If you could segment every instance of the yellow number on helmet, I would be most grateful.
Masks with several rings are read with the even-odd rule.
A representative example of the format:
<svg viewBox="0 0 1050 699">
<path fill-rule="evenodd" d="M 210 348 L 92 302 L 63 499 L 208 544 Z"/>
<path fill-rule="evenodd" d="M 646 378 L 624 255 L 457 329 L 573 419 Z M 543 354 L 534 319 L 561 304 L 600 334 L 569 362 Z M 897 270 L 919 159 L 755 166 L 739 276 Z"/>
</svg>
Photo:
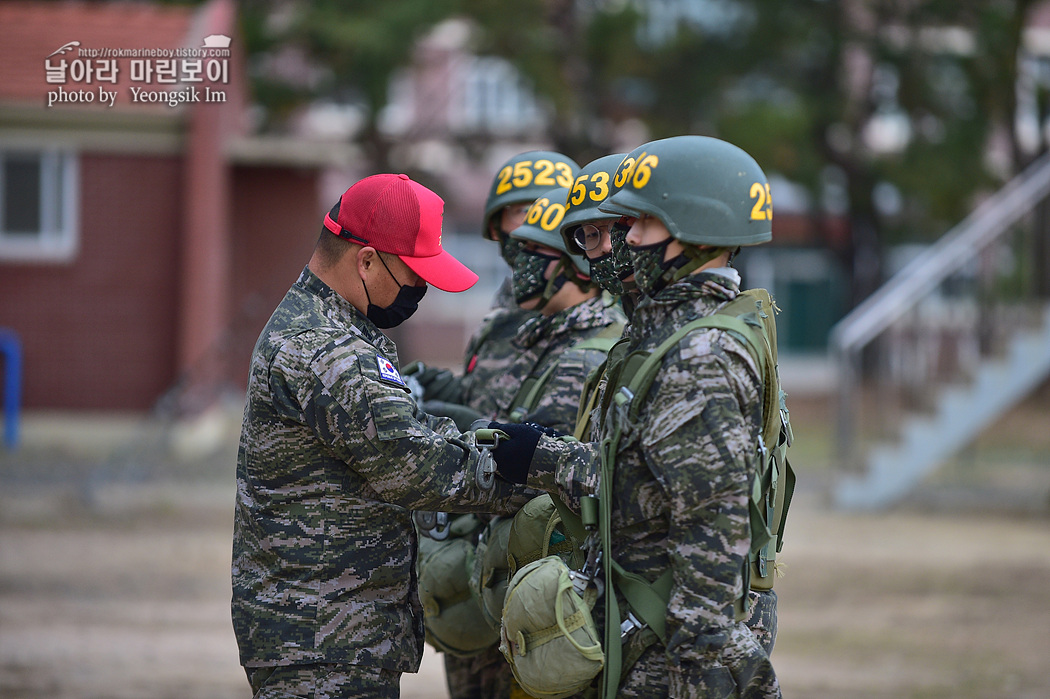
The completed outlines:
<svg viewBox="0 0 1050 699">
<path fill-rule="evenodd" d="M 615 176 L 614 183 L 614 187 L 621 188 L 625 184 L 630 177 L 633 171 L 635 163 L 635 158 L 627 157 L 621 164 Z"/>
<path fill-rule="evenodd" d="M 543 214 L 541 218 L 540 224 L 543 229 L 549 231 L 555 230 L 560 223 L 565 213 L 565 206 L 559 203 L 554 203 L 549 206 Z"/>
<path fill-rule="evenodd" d="M 571 191 L 569 202 L 572 206 L 578 206 L 582 204 L 587 194 L 586 186 L 583 184 L 588 180 L 588 175 L 585 174 L 578 177 Z"/>
<path fill-rule="evenodd" d="M 538 171 L 534 181 L 537 186 L 553 187 L 555 186 L 555 181 L 552 175 L 555 169 L 554 163 L 549 160 L 543 159 L 535 162 L 535 167 Z"/>
<path fill-rule="evenodd" d="M 652 154 L 648 155 L 643 154 L 636 166 L 632 182 L 634 189 L 643 189 L 647 184 L 651 176 L 652 168 L 655 168 L 659 162 L 658 156 Z"/>
<path fill-rule="evenodd" d="M 602 202 L 609 196 L 609 181 L 610 177 L 607 172 L 598 172 L 594 174 L 592 181 L 596 185 L 594 190 L 590 194 L 590 198 L 596 202 Z"/>
<path fill-rule="evenodd" d="M 540 219 L 543 214 L 545 208 L 550 204 L 550 199 L 543 197 L 536 200 L 531 206 L 527 212 L 525 222 L 530 225 L 535 225 Z"/>
<path fill-rule="evenodd" d="M 532 161 L 525 160 L 515 163 L 514 168 L 514 176 L 511 181 L 515 187 L 526 187 L 532 182 L 533 174 L 531 167 Z"/>
<path fill-rule="evenodd" d="M 751 185 L 750 192 L 750 196 L 755 202 L 751 210 L 751 220 L 770 220 L 772 216 L 771 198 L 769 195 L 768 185 L 761 182 L 755 182 Z"/>
<path fill-rule="evenodd" d="M 558 186 L 567 188 L 571 186 L 573 182 L 573 169 L 567 162 L 559 162 L 555 164 L 555 169 L 558 173 L 555 179 Z"/>
<path fill-rule="evenodd" d="M 502 169 L 497 176 L 499 183 L 496 189 L 496 195 L 501 195 L 511 190 L 513 188 L 510 180 L 512 172 L 512 168 L 508 166 Z"/>
</svg>

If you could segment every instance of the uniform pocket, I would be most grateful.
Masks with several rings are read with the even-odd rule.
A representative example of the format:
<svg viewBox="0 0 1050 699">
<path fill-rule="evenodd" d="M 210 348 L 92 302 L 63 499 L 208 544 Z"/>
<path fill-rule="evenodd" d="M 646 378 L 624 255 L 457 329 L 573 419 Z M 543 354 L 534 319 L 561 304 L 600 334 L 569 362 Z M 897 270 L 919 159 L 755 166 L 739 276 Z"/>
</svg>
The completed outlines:
<svg viewBox="0 0 1050 699">
<path fill-rule="evenodd" d="M 394 440 L 412 437 L 423 436 L 425 433 L 421 425 L 414 417 L 414 403 L 404 395 L 389 394 L 380 396 L 370 396 L 369 406 L 377 438 L 382 441 Z"/>
</svg>

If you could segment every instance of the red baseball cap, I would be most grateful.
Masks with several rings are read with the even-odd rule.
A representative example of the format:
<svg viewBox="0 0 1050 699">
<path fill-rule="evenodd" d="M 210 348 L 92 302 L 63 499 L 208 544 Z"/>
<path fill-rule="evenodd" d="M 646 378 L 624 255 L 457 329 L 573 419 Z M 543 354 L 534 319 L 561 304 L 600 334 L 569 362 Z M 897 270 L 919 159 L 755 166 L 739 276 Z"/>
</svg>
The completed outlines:
<svg viewBox="0 0 1050 699">
<path fill-rule="evenodd" d="M 478 281 L 478 276 L 441 247 L 443 201 L 437 194 L 403 174 L 378 174 L 364 178 L 348 188 L 334 208 L 325 217 L 324 226 L 334 234 L 356 243 L 372 247 L 378 251 L 397 255 L 403 262 L 426 282 L 444 291 L 459 292 L 467 290 Z"/>
</svg>

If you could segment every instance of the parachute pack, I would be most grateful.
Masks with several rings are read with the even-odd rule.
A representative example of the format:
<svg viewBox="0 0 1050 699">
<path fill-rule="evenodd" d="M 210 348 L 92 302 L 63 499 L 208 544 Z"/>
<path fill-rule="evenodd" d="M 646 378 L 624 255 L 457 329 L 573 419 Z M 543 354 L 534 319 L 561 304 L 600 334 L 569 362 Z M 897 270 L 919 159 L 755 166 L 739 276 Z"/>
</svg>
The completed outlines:
<svg viewBox="0 0 1050 699">
<path fill-rule="evenodd" d="M 438 650 L 463 657 L 479 654 L 498 640 L 498 633 L 482 619 L 483 613 L 478 600 L 469 583 L 471 571 L 475 568 L 475 541 L 486 524 L 474 514 L 456 516 L 449 526 L 448 536 L 440 541 L 424 536 L 419 537 L 418 585 L 420 600 L 423 607 L 427 641 Z"/>
</svg>

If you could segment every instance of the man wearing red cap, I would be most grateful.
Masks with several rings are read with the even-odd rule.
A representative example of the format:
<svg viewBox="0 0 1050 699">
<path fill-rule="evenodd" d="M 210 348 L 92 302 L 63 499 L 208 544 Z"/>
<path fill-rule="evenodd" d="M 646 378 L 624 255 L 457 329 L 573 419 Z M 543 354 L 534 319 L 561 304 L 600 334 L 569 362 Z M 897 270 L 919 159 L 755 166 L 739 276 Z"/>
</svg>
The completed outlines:
<svg viewBox="0 0 1050 699">
<path fill-rule="evenodd" d="M 443 200 L 406 176 L 384 174 L 365 178 L 349 188 L 326 217 L 314 254 L 263 330 L 253 352 L 239 453 L 232 571 L 233 591 L 232 614 L 242 662 L 256 698 L 293 696 L 332 697 L 398 697 L 400 673 L 418 671 L 423 645 L 423 619 L 415 584 L 415 535 L 410 510 L 512 512 L 526 500 L 502 482 L 486 492 L 477 486 L 473 475 L 483 455 L 469 435 L 461 434 L 450 419 L 420 415 L 399 372 L 395 345 L 380 331 L 409 318 L 429 284 L 451 292 L 465 291 L 478 277 L 440 247 Z"/>
</svg>

